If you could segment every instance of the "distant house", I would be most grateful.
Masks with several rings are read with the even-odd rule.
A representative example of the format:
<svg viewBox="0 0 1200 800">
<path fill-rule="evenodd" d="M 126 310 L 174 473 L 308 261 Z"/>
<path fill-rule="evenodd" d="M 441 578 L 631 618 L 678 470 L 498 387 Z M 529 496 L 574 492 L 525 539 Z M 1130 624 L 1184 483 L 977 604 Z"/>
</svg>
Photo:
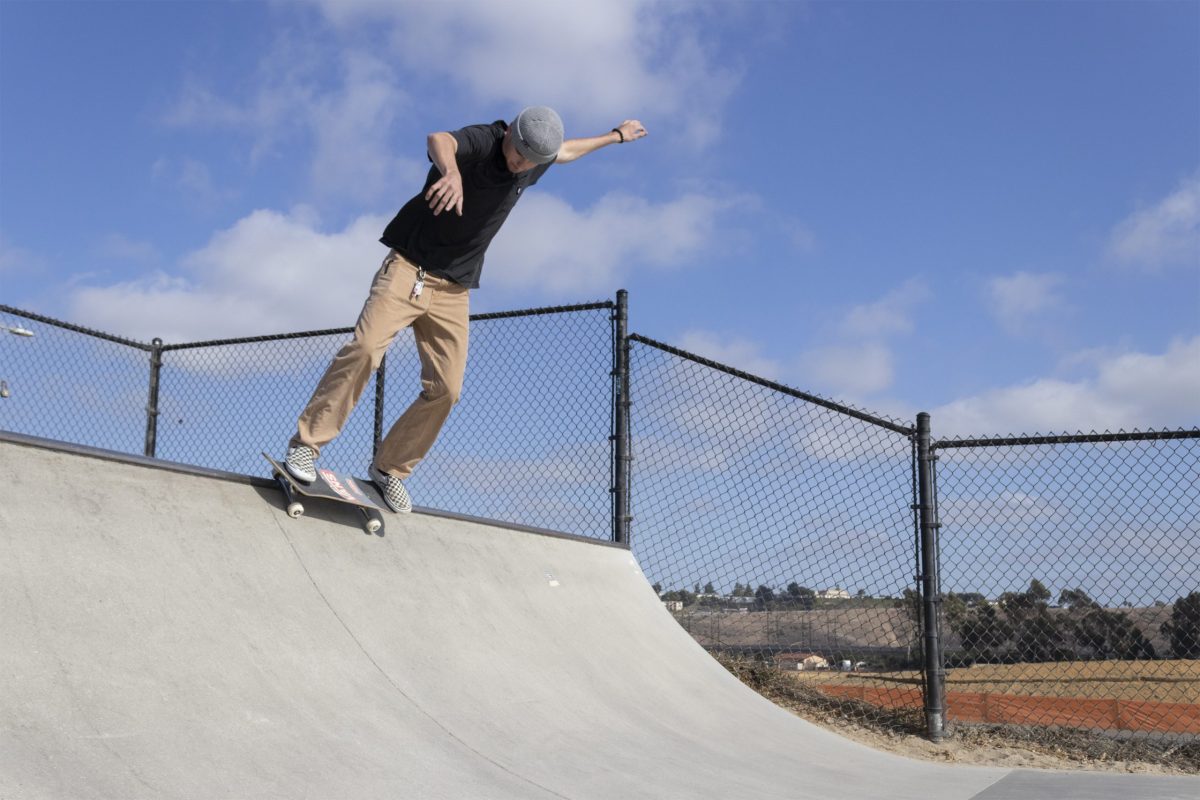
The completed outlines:
<svg viewBox="0 0 1200 800">
<path fill-rule="evenodd" d="M 821 599 L 842 600 L 847 600 L 851 599 L 850 593 L 846 590 L 836 587 L 836 588 L 820 590 L 816 593 L 817 598 Z"/>
<path fill-rule="evenodd" d="M 829 670 L 829 660 L 817 654 L 800 652 L 798 653 L 781 653 L 774 656 L 774 660 L 776 667 L 782 670 L 799 671 Z"/>
<path fill-rule="evenodd" d="M 684 605 L 682 601 L 676 600 L 669 601 L 662 601 L 669 612 L 682 612 Z"/>
</svg>

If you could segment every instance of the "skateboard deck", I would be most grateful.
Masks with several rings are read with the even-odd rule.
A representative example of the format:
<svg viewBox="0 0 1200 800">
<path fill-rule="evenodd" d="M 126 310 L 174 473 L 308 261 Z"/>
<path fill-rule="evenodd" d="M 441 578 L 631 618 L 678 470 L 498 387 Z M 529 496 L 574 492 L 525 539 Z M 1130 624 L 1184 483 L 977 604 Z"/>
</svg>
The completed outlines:
<svg viewBox="0 0 1200 800">
<path fill-rule="evenodd" d="M 305 513 L 302 497 L 320 498 L 355 506 L 364 520 L 364 530 L 383 536 L 384 523 L 382 512 L 390 511 L 375 484 L 367 479 L 359 478 L 322 468 L 316 468 L 317 478 L 310 484 L 303 484 L 288 472 L 285 466 L 264 452 L 263 456 L 273 466 L 274 476 L 285 496 L 287 504 L 286 509 L 289 516 L 297 518 Z"/>
</svg>

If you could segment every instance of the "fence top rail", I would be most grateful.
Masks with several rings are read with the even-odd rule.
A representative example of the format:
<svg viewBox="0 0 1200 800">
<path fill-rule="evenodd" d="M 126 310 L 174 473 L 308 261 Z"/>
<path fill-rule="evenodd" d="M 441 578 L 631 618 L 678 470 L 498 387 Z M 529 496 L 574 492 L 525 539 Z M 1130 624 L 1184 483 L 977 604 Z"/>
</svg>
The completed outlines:
<svg viewBox="0 0 1200 800">
<path fill-rule="evenodd" d="M 249 337 L 210 340 L 195 342 L 164 345 L 161 350 L 167 351 L 260 343 L 335 335 L 348 335 L 354 331 L 353 327 L 336 328 Z M 611 300 L 596 303 L 477 314 L 469 316 L 472 322 L 533 316 L 568 313 L 614 308 L 615 304 Z"/>
<path fill-rule="evenodd" d="M 249 344 L 310 338 L 333 335 L 347 335 L 353 332 L 353 327 L 334 328 L 247 337 L 208 340 L 195 342 L 162 345 L 163 352 L 169 351 Z"/>
<path fill-rule="evenodd" d="M 150 344 L 84 327 L 0 303 L 0 311 L 34 321 L 92 337 L 136 348 L 148 352 L 154 350 L 156 345 L 164 352 L 170 351 L 282 341 L 333 335 L 347 335 L 353 332 L 353 327 L 346 327 L 243 337 L 216 339 L 169 344 Z M 471 321 L 480 321 L 589 311 L 615 308 L 614 301 L 603 301 L 593 303 L 487 313 L 470 315 Z"/>
<path fill-rule="evenodd" d="M 107 341 L 131 347 L 148 352 L 154 349 L 152 345 L 142 342 L 106 333 L 52 318 L 6 305 L 0 303 L 0 312 L 7 313 L 40 323 Z"/>
<path fill-rule="evenodd" d="M 480 321 L 521 317 L 580 312 L 615 308 L 615 303 L 611 301 L 602 301 L 594 303 L 536 308 L 532 309 L 476 314 L 470 316 L 471 321 Z"/>
<path fill-rule="evenodd" d="M 1107 443 L 1192 439 L 1200 439 L 1200 428 L 1182 429 L 1176 430 L 1082 434 L 1066 435 L 1040 435 L 1009 437 L 971 438 L 940 440 L 932 444 L 932 450 L 950 449 L 1069 444 Z"/>
<path fill-rule="evenodd" d="M 674 347 L 638 334 L 630 334 L 629 339 L 738 378 L 872 424 L 911 438 L 915 433 L 915 427 L 904 425 L 787 386 Z"/>
</svg>

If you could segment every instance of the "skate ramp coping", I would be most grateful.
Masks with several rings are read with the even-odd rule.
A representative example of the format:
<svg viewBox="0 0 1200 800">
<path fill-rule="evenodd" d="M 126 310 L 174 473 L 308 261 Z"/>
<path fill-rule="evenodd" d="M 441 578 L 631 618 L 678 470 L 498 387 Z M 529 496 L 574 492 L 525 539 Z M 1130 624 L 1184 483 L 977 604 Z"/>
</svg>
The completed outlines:
<svg viewBox="0 0 1200 800">
<path fill-rule="evenodd" d="M 427 513 L 388 517 L 386 536 L 365 535 L 352 508 L 314 504 L 300 520 L 286 517 L 280 492 L 269 481 L 197 470 L 5 434 L 0 437 L 0 758 L 0 798 L 226 798 L 293 797 L 416 798 L 886 798 L 890 800 L 1004 800 L 1017 797 L 1176 798 L 1200 796 L 1200 780 L 945 766 L 881 753 L 805 722 L 761 698 L 727 673 L 670 618 L 628 548 Z"/>
</svg>

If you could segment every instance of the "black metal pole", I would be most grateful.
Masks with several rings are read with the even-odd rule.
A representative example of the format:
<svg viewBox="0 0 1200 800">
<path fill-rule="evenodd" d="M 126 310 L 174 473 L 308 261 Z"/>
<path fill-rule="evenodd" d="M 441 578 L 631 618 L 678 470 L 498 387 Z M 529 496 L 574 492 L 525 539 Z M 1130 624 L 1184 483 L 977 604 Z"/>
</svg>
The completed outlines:
<svg viewBox="0 0 1200 800">
<path fill-rule="evenodd" d="M 383 436 L 383 413 L 385 394 L 387 358 L 386 353 L 381 360 L 379 367 L 376 372 L 373 439 L 372 454 L 372 460 L 377 456 L 379 446 Z"/>
<path fill-rule="evenodd" d="M 162 361 L 163 343 L 161 339 L 154 338 L 150 352 L 150 372 L 149 393 L 147 409 L 147 422 L 144 449 L 144 456 L 153 458 L 156 453 L 157 426 L 160 380 Z"/>
<path fill-rule="evenodd" d="M 628 296 L 627 290 L 618 290 L 615 310 L 613 379 L 614 383 L 614 422 L 612 440 L 612 448 L 614 465 L 612 493 L 613 499 L 613 542 L 629 545 L 631 515 L 629 493 L 631 464 L 629 417 L 631 404 L 629 390 Z"/>
<path fill-rule="evenodd" d="M 939 527 L 933 477 L 934 456 L 931 449 L 931 431 L 930 414 L 922 412 L 917 417 L 917 448 L 921 562 L 920 569 L 925 678 L 925 711 L 928 737 L 935 743 L 942 741 L 945 721 L 945 680 L 940 635 L 940 594 L 938 533 Z"/>
</svg>

